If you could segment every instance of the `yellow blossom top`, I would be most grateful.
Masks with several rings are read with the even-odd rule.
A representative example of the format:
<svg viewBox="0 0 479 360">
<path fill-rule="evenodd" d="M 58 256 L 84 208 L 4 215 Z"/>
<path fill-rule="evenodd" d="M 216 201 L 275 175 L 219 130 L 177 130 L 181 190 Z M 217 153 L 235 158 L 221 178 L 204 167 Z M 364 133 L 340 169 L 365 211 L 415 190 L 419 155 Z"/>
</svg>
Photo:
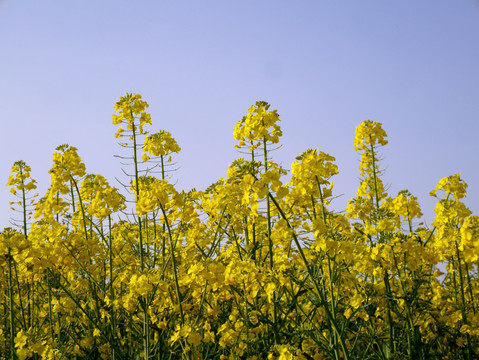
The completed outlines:
<svg viewBox="0 0 479 360">
<path fill-rule="evenodd" d="M 233 135 L 235 140 L 239 140 L 239 144 L 235 147 L 240 147 L 245 146 L 246 143 L 251 143 L 249 151 L 252 151 L 259 146 L 264 139 L 274 144 L 279 142 L 279 137 L 282 136 L 282 132 L 277 122 L 279 122 L 279 115 L 277 114 L 277 110 L 269 111 L 268 112 L 270 105 L 263 101 L 257 101 L 256 104 L 251 106 L 248 110 L 248 114 L 236 124 Z"/>
</svg>

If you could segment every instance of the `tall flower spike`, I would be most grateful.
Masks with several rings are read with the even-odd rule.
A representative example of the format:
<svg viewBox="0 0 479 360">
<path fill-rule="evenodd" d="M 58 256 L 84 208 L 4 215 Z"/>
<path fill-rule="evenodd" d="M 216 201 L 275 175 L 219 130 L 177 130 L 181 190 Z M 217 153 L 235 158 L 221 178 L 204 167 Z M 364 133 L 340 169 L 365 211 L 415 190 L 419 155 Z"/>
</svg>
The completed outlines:
<svg viewBox="0 0 479 360">
<path fill-rule="evenodd" d="M 31 170 L 30 166 L 26 165 L 24 161 L 21 160 L 14 163 L 12 167 L 11 174 L 6 185 L 11 187 L 10 192 L 17 197 L 19 201 L 10 203 L 12 210 L 23 213 L 23 220 L 16 219 L 12 219 L 13 223 L 21 227 L 23 227 L 24 235 L 27 236 L 28 228 L 28 222 L 33 209 L 34 199 L 38 194 L 32 196 L 28 195 L 29 191 L 33 190 L 37 188 L 35 180 L 31 178 Z M 16 209 L 15 205 L 20 205 L 21 209 Z"/>
<path fill-rule="evenodd" d="M 150 106 L 146 101 L 141 100 L 141 95 L 137 94 L 131 94 L 127 93 L 125 96 L 121 97 L 114 107 L 119 114 L 112 114 L 112 123 L 115 125 L 125 124 L 127 130 L 132 130 L 135 125 L 135 121 L 139 119 L 139 130 L 140 134 L 147 134 L 143 127 L 147 124 L 151 125 L 151 115 L 144 110 Z M 118 138 L 123 137 L 125 129 L 120 125 L 115 136 Z"/>
<path fill-rule="evenodd" d="M 248 110 L 248 114 L 241 119 L 236 125 L 234 129 L 234 139 L 239 141 L 239 144 L 234 147 L 238 148 L 244 146 L 247 144 L 251 144 L 249 151 L 252 151 L 260 146 L 264 140 L 268 141 L 274 144 L 279 142 L 279 137 L 283 136 L 280 126 L 276 123 L 280 122 L 277 110 L 268 111 L 270 106 L 267 102 L 261 101 L 257 101 L 256 104 L 251 106 Z"/>
<path fill-rule="evenodd" d="M 86 168 L 75 147 L 65 144 L 64 144 L 57 147 L 53 155 L 53 166 L 49 172 L 51 176 L 52 188 L 55 191 L 61 190 L 64 191 L 63 186 L 75 177 L 83 177 L 86 173 Z"/>
<path fill-rule="evenodd" d="M 363 150 L 370 149 L 371 145 L 373 146 L 380 145 L 387 145 L 388 141 L 386 140 L 387 134 L 383 129 L 381 123 L 369 120 L 364 120 L 356 129 L 354 142 L 355 150 L 358 151 Z"/>
<path fill-rule="evenodd" d="M 35 180 L 31 178 L 31 170 L 30 166 L 26 165 L 24 161 L 21 160 L 14 163 L 11 170 L 11 174 L 7 182 L 7 186 L 12 186 L 11 191 L 14 195 L 18 191 L 24 190 L 29 191 L 37 188 Z"/>
</svg>

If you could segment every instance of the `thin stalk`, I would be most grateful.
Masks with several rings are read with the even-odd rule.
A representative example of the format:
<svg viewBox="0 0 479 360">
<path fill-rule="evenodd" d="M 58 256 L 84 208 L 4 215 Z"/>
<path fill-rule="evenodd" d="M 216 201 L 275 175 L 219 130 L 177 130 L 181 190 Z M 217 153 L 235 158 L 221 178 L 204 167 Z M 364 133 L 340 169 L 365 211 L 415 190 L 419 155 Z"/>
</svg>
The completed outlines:
<svg viewBox="0 0 479 360">
<path fill-rule="evenodd" d="M 392 298 L 391 288 L 389 280 L 389 275 L 388 270 L 384 269 L 385 294 L 385 300 L 387 307 L 387 314 L 389 326 L 389 347 L 391 352 L 393 353 L 395 352 L 394 331 L 392 315 L 391 310 L 391 296 Z"/>
<path fill-rule="evenodd" d="M 23 230 L 25 238 L 29 237 L 28 236 L 27 229 L 27 217 L 26 200 L 26 196 L 24 184 L 23 174 L 22 167 L 20 167 L 21 182 L 22 198 L 23 226 Z"/>
<path fill-rule="evenodd" d="M 87 218 L 85 212 L 84 207 L 79 189 L 77 181 L 70 175 L 71 181 L 76 190 L 79 199 L 80 207 L 82 215 L 82 220 L 85 236 L 85 240 L 89 241 L 88 240 L 88 230 L 87 226 L 86 219 Z"/>
<path fill-rule="evenodd" d="M 23 323 L 23 326 L 25 330 L 28 330 L 26 322 L 25 311 L 21 294 L 20 282 L 19 281 L 17 268 L 15 259 L 14 261 L 13 259 L 13 266 L 15 274 L 15 281 L 17 288 L 19 299 L 19 303 L 21 311 Z"/>
<path fill-rule="evenodd" d="M 376 205 L 376 208 L 379 209 L 379 198 L 377 184 L 377 176 L 376 161 L 373 143 L 373 142 L 370 136 L 371 142 L 371 147 L 372 163 L 373 169 L 374 189 Z"/>
<path fill-rule="evenodd" d="M 254 218 L 253 217 L 252 230 L 252 239 L 253 247 L 252 246 L 253 253 L 251 254 L 251 258 L 255 261 L 256 264 L 256 251 L 257 247 L 256 240 L 256 226 Z M 255 176 L 255 160 L 254 151 L 252 151 L 251 154 L 252 161 L 251 162 L 253 176 Z M 253 144 L 252 141 L 251 144 Z"/>
<path fill-rule="evenodd" d="M 17 359 L 14 343 L 14 338 L 16 334 L 15 324 L 14 319 L 14 303 L 13 296 L 12 273 L 12 259 L 11 250 L 12 249 L 8 248 L 8 262 L 9 270 L 8 287 L 8 291 L 10 311 L 9 314 L 10 338 L 11 359 Z"/>
<path fill-rule="evenodd" d="M 51 287 L 50 280 L 50 271 L 47 271 L 47 277 L 48 297 L 49 317 L 50 333 L 52 341 L 54 340 L 53 320 L 52 303 Z"/>
<path fill-rule="evenodd" d="M 165 178 L 165 172 L 164 159 L 164 155 L 160 155 L 161 163 L 161 170 L 162 180 L 166 179 Z"/>
<path fill-rule="evenodd" d="M 268 242 L 270 258 L 270 269 L 272 273 L 274 266 L 274 256 L 273 245 L 271 237 L 271 217 L 270 200 L 268 196 L 266 197 L 267 203 L 267 230 Z M 280 342 L 278 328 L 277 323 L 278 309 L 277 298 L 277 294 L 278 293 L 274 292 L 273 297 L 273 324 L 274 344 L 278 344 Z M 268 166 L 267 147 L 266 138 L 267 137 L 263 136 L 263 148 L 264 162 L 264 166 L 265 174 L 268 170 Z M 266 185 L 268 189 L 269 193 L 269 187 L 270 186 Z"/>
<path fill-rule="evenodd" d="M 70 188 L 72 203 L 72 211 L 74 214 L 76 209 L 75 206 L 75 199 L 73 189 L 72 182 L 70 179 Z"/>
<path fill-rule="evenodd" d="M 135 124 L 132 124 L 133 149 L 134 157 L 134 165 L 135 173 L 134 171 L 135 181 L 135 202 L 138 202 L 139 198 L 139 177 L 138 162 L 137 149 L 136 128 Z M 142 272 L 144 268 L 143 245 L 142 224 L 142 220 L 140 216 L 138 218 L 139 233 L 140 251 L 140 269 Z M 133 113 L 131 113 L 131 114 L 133 118 Z"/>
<path fill-rule="evenodd" d="M 461 308 L 464 324 L 468 324 L 467 314 L 466 309 L 466 304 L 464 286 L 464 282 L 463 278 L 461 260 L 459 248 L 457 241 L 456 239 L 455 241 L 455 246 L 456 254 L 458 262 L 459 280 L 461 295 L 462 304 Z M 470 338 L 469 333 L 466 333 L 467 345 L 467 359 L 471 359 L 474 352 L 472 349 L 471 341 Z"/>
<path fill-rule="evenodd" d="M 334 291 L 332 275 L 331 262 L 331 258 L 327 253 L 328 263 L 328 272 L 330 287 L 329 292 L 330 290 L 331 302 L 331 313 L 333 317 L 334 321 L 336 321 L 336 312 Z M 325 202 L 322 191 L 318 176 L 315 176 L 316 183 L 319 191 L 321 206 L 321 213 L 323 222 L 325 226 L 327 226 L 326 211 L 325 206 Z M 333 340 L 335 349 L 339 348 L 338 347 L 338 338 L 337 334 L 333 331 Z M 336 357 L 339 358 L 339 355 L 336 350 L 335 353 Z M 313 210 L 315 207 L 315 203 L 313 203 Z"/>
<path fill-rule="evenodd" d="M 469 267 L 467 263 L 468 262 L 465 262 L 466 274 L 467 281 L 468 283 L 468 287 L 471 305 L 473 312 L 474 316 L 476 312 L 475 307 L 474 297 L 472 285 L 471 278 L 469 271 Z"/>
<path fill-rule="evenodd" d="M 170 242 L 170 250 L 172 262 L 173 271 L 175 282 L 175 287 L 176 293 L 178 300 L 180 315 L 182 326 L 184 323 L 184 315 L 182 305 L 182 298 L 180 290 L 177 272 L 177 268 L 176 259 L 174 254 L 175 250 L 171 228 L 168 220 L 166 212 L 162 204 L 160 206 L 162 211 L 169 236 Z"/>
<path fill-rule="evenodd" d="M 112 326 L 111 343 L 113 344 L 112 351 L 112 359 L 115 360 L 116 356 L 115 351 L 116 353 L 116 325 L 114 307 L 115 299 L 115 295 L 113 285 L 114 278 L 113 275 L 113 262 L 112 235 L 111 231 L 112 231 L 111 217 L 112 216 L 108 215 L 109 237 L 109 245 L 108 243 L 109 251 L 109 260 L 110 264 L 109 271 L 110 278 L 109 285 L 110 289 L 111 317 L 111 328 Z"/>
<path fill-rule="evenodd" d="M 148 307 L 148 303 L 147 299 L 142 299 L 143 315 L 143 340 L 145 360 L 149 360 L 149 322 Z M 134 163 L 135 189 L 135 203 L 137 203 L 139 199 L 139 177 L 138 160 L 137 149 L 138 147 L 137 142 L 136 125 L 132 122 L 132 130 Z M 138 216 L 139 241 L 140 249 L 140 271 L 143 272 L 144 268 L 143 243 L 142 226 L 142 221 L 141 216 Z M 131 117 L 134 118 L 133 112 L 130 109 Z"/>
<path fill-rule="evenodd" d="M 23 169 L 21 165 L 20 172 L 22 196 L 22 202 L 23 224 L 23 232 L 26 240 L 27 238 L 28 240 L 27 219 L 26 193 L 25 191 L 23 175 Z M 28 328 L 25 321 L 25 315 L 20 289 L 18 277 L 18 273 L 16 267 L 16 263 L 14 262 L 15 273 L 16 275 L 16 280 L 18 291 L 21 309 L 22 309 L 22 313 L 24 325 L 25 330 L 29 329 Z M 28 318 L 29 326 L 31 326 L 31 305 L 29 300 L 28 305 L 27 313 L 28 311 Z M 27 282 L 27 295 L 29 299 L 30 293 L 30 286 Z"/>
<path fill-rule="evenodd" d="M 386 291 L 385 296 L 387 311 L 389 330 L 389 343 L 390 351 L 394 353 L 394 342 L 395 344 L 393 322 L 391 312 L 391 292 L 389 280 L 389 275 L 387 271 L 388 270 L 384 270 L 384 277 L 385 287 Z M 379 196 L 377 182 L 378 182 L 377 173 L 376 162 L 376 158 L 374 149 L 373 142 L 370 135 L 370 140 L 371 146 L 370 150 L 372 158 L 372 165 L 374 186 L 374 190 L 376 210 L 379 210 L 380 207 L 379 202 Z M 376 212 L 376 221 L 378 221 L 378 216 Z"/>
</svg>

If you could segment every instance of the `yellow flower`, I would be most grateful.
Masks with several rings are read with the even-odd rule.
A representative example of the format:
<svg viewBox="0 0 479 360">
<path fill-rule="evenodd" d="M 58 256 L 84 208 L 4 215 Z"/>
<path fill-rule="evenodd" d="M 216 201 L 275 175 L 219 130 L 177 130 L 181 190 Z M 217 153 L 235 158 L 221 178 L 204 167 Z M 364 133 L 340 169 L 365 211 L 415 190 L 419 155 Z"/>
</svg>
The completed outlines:
<svg viewBox="0 0 479 360">
<path fill-rule="evenodd" d="M 15 347 L 18 348 L 22 348 L 26 345 L 27 341 L 28 338 L 26 333 L 22 330 L 17 333 L 17 334 L 14 341 L 15 343 Z"/>
<path fill-rule="evenodd" d="M 144 158 L 149 158 L 147 154 L 154 156 L 166 156 L 172 153 L 177 153 L 181 151 L 181 149 L 174 138 L 173 138 L 169 132 L 161 130 L 160 132 L 145 137 L 143 148 L 143 156 L 147 156 Z"/>
<path fill-rule="evenodd" d="M 466 197 L 466 189 L 468 186 L 460 177 L 460 173 L 454 175 L 446 177 L 440 180 L 436 186 L 436 190 L 443 190 L 447 194 L 453 195 L 456 200 Z"/>
<path fill-rule="evenodd" d="M 128 130 L 136 129 L 135 120 L 138 120 L 139 124 L 138 126 L 140 134 L 146 134 L 143 128 L 146 124 L 152 124 L 150 114 L 146 113 L 145 110 L 150 105 L 145 101 L 141 100 L 141 95 L 137 94 L 131 94 L 127 93 L 125 96 L 121 97 L 114 107 L 119 114 L 112 115 L 112 121 L 114 125 L 126 124 Z M 115 136 L 118 138 L 122 136 L 124 130 L 120 126 Z"/>
<path fill-rule="evenodd" d="M 260 145 L 265 140 L 273 144 L 278 143 L 279 139 L 282 135 L 282 132 L 277 122 L 279 122 L 279 115 L 277 114 L 277 110 L 269 111 L 268 112 L 270 105 L 263 101 L 257 101 L 255 105 L 251 106 L 248 111 L 249 113 L 240 121 L 235 126 L 233 135 L 234 139 L 239 141 L 239 144 L 235 147 L 243 147 L 247 142 L 250 146 L 249 151 L 252 151 Z"/>
<path fill-rule="evenodd" d="M 194 331 L 188 334 L 187 339 L 188 343 L 189 343 L 194 346 L 199 346 L 201 342 L 202 338 L 202 337 L 198 332 Z"/>
<path fill-rule="evenodd" d="M 49 172 L 51 176 L 52 188 L 55 191 L 61 191 L 64 193 L 68 193 L 68 188 L 65 189 L 65 185 L 75 178 L 82 178 L 86 173 L 86 167 L 82 160 L 79 156 L 76 148 L 66 144 L 64 144 L 57 147 L 53 155 L 53 165 Z"/>
<path fill-rule="evenodd" d="M 382 124 L 380 123 L 369 120 L 364 120 L 356 129 L 354 143 L 355 149 L 356 151 L 363 150 L 370 150 L 371 146 L 380 145 L 385 145 L 389 142 L 386 139 L 387 136 L 385 132 L 382 128 Z"/>
</svg>

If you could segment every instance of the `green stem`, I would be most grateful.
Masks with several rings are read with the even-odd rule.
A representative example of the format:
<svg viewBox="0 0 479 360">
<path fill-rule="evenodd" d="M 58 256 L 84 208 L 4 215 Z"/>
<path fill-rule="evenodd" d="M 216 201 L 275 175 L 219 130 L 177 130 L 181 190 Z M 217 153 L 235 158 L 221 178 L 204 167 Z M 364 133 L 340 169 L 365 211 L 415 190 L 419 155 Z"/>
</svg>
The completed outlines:
<svg viewBox="0 0 479 360">
<path fill-rule="evenodd" d="M 160 155 L 161 163 L 161 168 L 162 180 L 166 179 L 165 178 L 165 174 L 164 159 L 164 155 Z"/>
<path fill-rule="evenodd" d="M 331 258 L 327 253 L 328 265 L 328 274 L 330 286 L 331 306 L 331 313 L 335 322 L 336 320 L 336 308 L 333 283 L 333 274 L 331 266 Z M 322 191 L 318 176 L 316 174 L 315 178 L 319 193 L 320 197 L 321 207 L 321 213 L 323 222 L 326 227 L 327 225 L 325 202 Z M 338 348 L 338 338 L 337 334 L 333 331 L 333 337 L 334 345 L 335 349 L 339 349 Z M 339 360 L 339 354 L 337 350 L 334 351 L 336 356 Z M 313 209 L 315 208 L 315 204 L 313 201 Z"/>
<path fill-rule="evenodd" d="M 149 324 L 148 307 L 148 303 L 147 299 L 142 299 L 143 307 L 143 343 L 145 360 L 149 360 Z M 135 203 L 139 202 L 139 172 L 138 167 L 137 142 L 136 125 L 132 122 L 133 151 L 134 159 L 135 191 Z M 141 216 L 138 216 L 138 223 L 140 254 L 140 272 L 143 272 L 144 268 L 143 243 L 143 239 L 142 222 Z M 134 120 L 133 112 L 130 109 L 131 116 Z"/>
<path fill-rule="evenodd" d="M 376 204 L 376 208 L 379 209 L 379 198 L 377 184 L 377 178 L 376 161 L 373 143 L 372 138 L 371 141 L 371 150 L 372 160 L 373 172 L 374 186 L 375 198 Z"/>
<path fill-rule="evenodd" d="M 21 311 L 23 323 L 23 328 L 24 326 L 25 331 L 28 330 L 26 322 L 25 311 L 23 304 L 23 302 L 20 285 L 16 263 L 15 259 L 14 261 L 13 259 L 13 266 L 15 274 L 15 281 L 17 288 L 19 299 L 19 303 Z"/>
<path fill-rule="evenodd" d="M 111 312 L 110 314 L 111 318 L 111 324 L 112 328 L 111 333 L 111 343 L 113 344 L 112 351 L 112 359 L 115 360 L 116 356 L 115 351 L 116 353 L 116 324 L 114 308 L 115 299 L 115 295 L 113 285 L 114 278 L 113 275 L 113 263 L 112 234 L 112 230 L 111 217 L 112 216 L 108 215 L 109 237 L 109 242 L 108 246 L 109 254 L 109 263 L 110 261 L 109 271 L 110 279 L 109 279 Z"/>
<path fill-rule="evenodd" d="M 85 235 L 85 240 L 88 241 L 88 230 L 86 220 L 86 216 L 85 212 L 84 207 L 79 189 L 77 181 L 74 179 L 72 175 L 70 175 L 71 180 L 75 188 L 78 195 L 80 206 L 81 211 L 82 215 L 82 219 L 83 227 Z"/>
<path fill-rule="evenodd" d="M 22 168 L 20 167 L 21 182 L 22 198 L 23 222 L 23 230 L 25 238 L 29 237 L 28 236 L 27 231 L 27 215 L 26 200 L 26 196 L 25 192 L 23 176 L 22 177 L 23 171 L 22 173 Z"/>
<path fill-rule="evenodd" d="M 384 269 L 385 294 L 385 300 L 387 307 L 387 312 L 389 327 L 389 346 L 391 353 L 395 353 L 394 340 L 394 329 L 391 308 L 392 308 L 391 303 L 391 299 L 392 295 L 388 270 Z"/>
<path fill-rule="evenodd" d="M 134 171 L 135 181 L 135 203 L 139 202 L 139 176 L 138 163 L 137 148 L 137 144 L 136 125 L 132 123 L 132 130 L 134 158 L 134 165 L 135 173 Z M 142 220 L 140 216 L 138 218 L 139 233 L 140 253 L 140 269 L 142 272 L 144 268 L 143 245 L 142 224 Z M 131 115 L 133 116 L 133 112 Z"/>
<path fill-rule="evenodd" d="M 23 221 L 23 230 L 25 238 L 26 239 L 28 239 L 28 231 L 27 214 L 27 210 L 25 186 L 23 176 L 23 171 L 22 167 L 20 167 L 22 195 L 22 199 Z M 32 298 L 32 301 L 28 301 L 27 309 L 28 317 L 28 327 L 31 327 L 32 324 L 31 319 L 31 312 L 33 300 Z M 30 297 L 30 284 L 27 283 L 27 295 L 29 299 Z M 18 273 L 17 275 L 17 284 L 18 282 Z M 19 293 L 20 295 L 20 291 L 19 289 Z M 22 305 L 22 309 L 23 311 L 23 307 Z"/>
<path fill-rule="evenodd" d="M 267 229 L 268 243 L 270 258 L 270 269 L 272 273 L 274 266 L 274 256 L 273 245 L 271 237 L 271 217 L 270 200 L 268 196 L 266 197 L 267 203 Z M 277 294 L 278 293 L 274 292 L 273 297 L 273 324 L 274 344 L 278 344 L 280 342 L 278 329 L 277 324 L 277 312 L 278 314 Z M 264 135 L 263 140 L 263 148 L 264 162 L 264 166 L 265 174 L 268 170 L 268 166 L 267 147 L 266 138 Z M 267 184 L 268 191 L 269 193 L 269 187 Z"/>
<path fill-rule="evenodd" d="M 51 339 L 53 342 L 54 338 L 53 320 L 52 303 L 51 284 L 50 275 L 51 277 L 51 271 L 47 271 L 47 280 L 48 294 L 48 298 L 49 318 L 49 323 Z"/>
<path fill-rule="evenodd" d="M 168 231 L 170 242 L 170 250 L 172 262 L 173 271 L 175 283 L 175 288 L 179 307 L 181 322 L 182 326 L 184 323 L 184 315 L 182 305 L 182 298 L 179 286 L 177 271 L 177 267 L 176 260 L 174 252 L 175 252 L 175 245 L 173 239 L 171 228 L 167 217 L 166 212 L 162 204 L 160 204 L 161 209 L 163 214 L 165 223 Z"/>
<path fill-rule="evenodd" d="M 473 290 L 470 273 L 469 272 L 469 267 L 467 263 L 468 262 L 465 262 L 466 274 L 467 281 L 468 283 L 468 287 L 471 305 L 473 312 L 474 316 L 476 312 L 475 310 L 475 306 Z"/>
<path fill-rule="evenodd" d="M 8 289 L 9 303 L 10 309 L 9 316 L 10 322 L 10 343 L 11 355 L 11 359 L 17 359 L 14 343 L 14 339 L 16 335 L 16 332 L 14 318 L 14 302 L 13 295 L 12 272 L 12 257 L 11 250 L 12 249 L 8 248 L 8 264 L 9 268 Z"/>
<path fill-rule="evenodd" d="M 462 270 L 461 260 L 459 248 L 457 241 L 456 239 L 455 242 L 455 246 L 456 254 L 458 262 L 459 280 L 461 294 L 461 298 L 462 302 L 461 310 L 463 317 L 464 324 L 468 324 L 467 314 L 466 309 L 466 303 L 463 277 Z M 471 359 L 474 352 L 472 349 L 471 341 L 470 338 L 469 333 L 466 333 L 467 345 L 467 359 Z"/>
</svg>

